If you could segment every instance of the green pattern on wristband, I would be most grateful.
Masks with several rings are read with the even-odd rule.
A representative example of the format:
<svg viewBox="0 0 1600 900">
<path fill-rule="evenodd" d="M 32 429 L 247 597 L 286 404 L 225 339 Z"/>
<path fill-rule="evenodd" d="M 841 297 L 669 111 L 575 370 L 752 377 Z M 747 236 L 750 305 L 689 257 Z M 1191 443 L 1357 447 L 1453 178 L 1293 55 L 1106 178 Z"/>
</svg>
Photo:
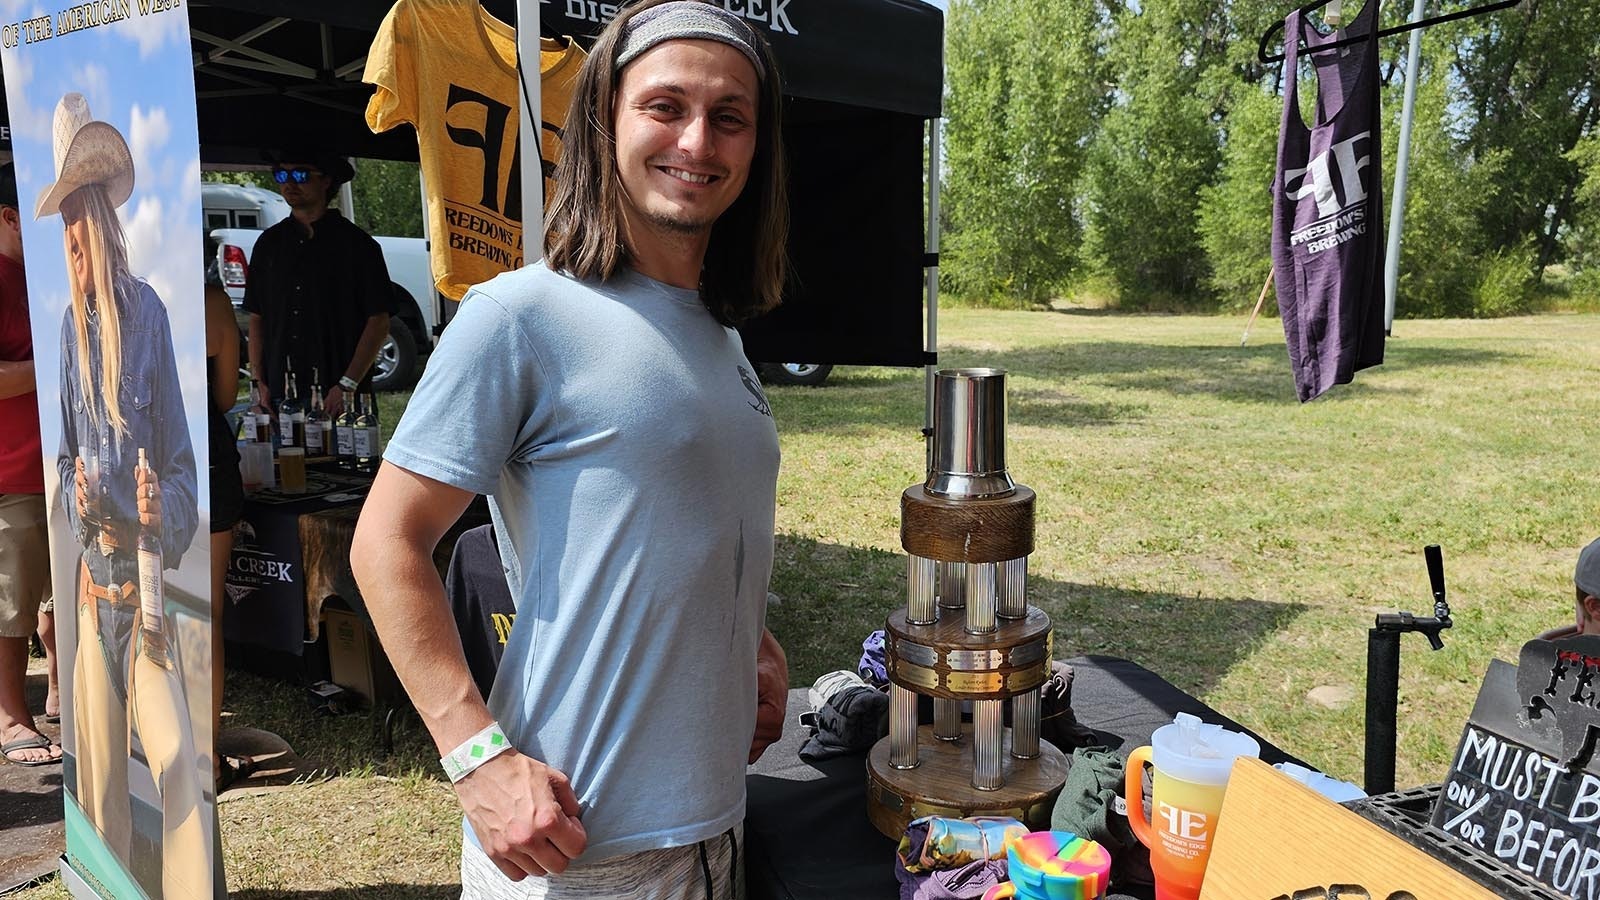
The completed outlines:
<svg viewBox="0 0 1600 900">
<path fill-rule="evenodd" d="M 440 759 L 441 764 L 452 783 L 457 782 L 489 760 L 512 748 L 497 722 L 490 725 Z"/>
</svg>

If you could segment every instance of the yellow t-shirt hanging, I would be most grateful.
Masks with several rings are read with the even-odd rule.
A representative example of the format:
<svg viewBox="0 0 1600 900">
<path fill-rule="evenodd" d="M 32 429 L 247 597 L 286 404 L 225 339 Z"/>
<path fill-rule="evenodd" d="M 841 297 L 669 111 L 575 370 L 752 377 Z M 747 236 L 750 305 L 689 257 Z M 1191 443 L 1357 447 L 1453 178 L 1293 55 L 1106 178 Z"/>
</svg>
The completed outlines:
<svg viewBox="0 0 1600 900">
<path fill-rule="evenodd" d="M 408 123 L 416 129 L 427 204 L 433 274 L 439 292 L 458 301 L 470 287 L 523 264 L 522 199 L 519 162 L 519 103 L 515 30 L 486 13 L 476 0 L 399 0 L 387 14 L 370 48 L 363 80 L 376 86 L 365 116 L 375 134 Z M 545 198 L 551 195 L 550 178 L 561 148 L 561 132 L 576 79 L 586 54 L 576 43 L 540 39 L 541 157 L 546 174 Z"/>
</svg>

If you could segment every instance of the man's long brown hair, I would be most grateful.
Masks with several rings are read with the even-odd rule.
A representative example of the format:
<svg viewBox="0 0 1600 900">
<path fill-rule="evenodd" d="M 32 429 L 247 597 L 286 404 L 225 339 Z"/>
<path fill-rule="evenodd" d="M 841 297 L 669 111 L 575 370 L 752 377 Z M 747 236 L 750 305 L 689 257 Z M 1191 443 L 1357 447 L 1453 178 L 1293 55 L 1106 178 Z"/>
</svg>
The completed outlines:
<svg viewBox="0 0 1600 900">
<path fill-rule="evenodd" d="M 623 29 L 634 14 L 668 0 L 645 0 L 623 10 L 601 33 L 580 74 L 572 96 L 553 192 L 545 220 L 544 251 L 547 266 L 579 278 L 607 280 L 630 262 L 622 216 L 623 193 L 617 170 L 614 130 L 616 93 L 621 80 L 614 67 Z M 771 48 L 755 29 L 748 29 L 766 71 L 757 112 L 757 139 L 747 182 L 738 199 L 714 222 L 702 272 L 699 295 L 710 312 L 723 325 L 735 325 L 779 304 L 786 276 L 788 219 L 787 182 L 781 131 L 781 85 Z"/>
</svg>

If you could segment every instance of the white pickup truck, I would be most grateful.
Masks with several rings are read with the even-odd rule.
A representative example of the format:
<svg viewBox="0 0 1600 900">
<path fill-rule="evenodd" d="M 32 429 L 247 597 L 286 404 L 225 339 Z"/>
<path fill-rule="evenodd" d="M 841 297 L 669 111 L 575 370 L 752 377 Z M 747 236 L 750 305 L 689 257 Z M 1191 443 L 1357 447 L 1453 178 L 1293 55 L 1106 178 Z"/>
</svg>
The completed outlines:
<svg viewBox="0 0 1600 900">
<path fill-rule="evenodd" d="M 426 242 L 421 238 L 377 236 L 396 297 L 398 314 L 391 319 L 390 335 L 380 348 L 374 366 L 374 384 L 380 391 L 407 388 L 421 372 L 421 357 L 432 350 L 441 300 L 434 287 Z M 207 239 L 205 256 L 210 274 L 214 272 L 230 296 L 244 332 L 246 317 L 241 310 L 252 248 L 263 230 L 289 216 L 289 207 L 276 192 L 257 187 L 210 182 L 202 182 L 202 202 Z"/>
</svg>

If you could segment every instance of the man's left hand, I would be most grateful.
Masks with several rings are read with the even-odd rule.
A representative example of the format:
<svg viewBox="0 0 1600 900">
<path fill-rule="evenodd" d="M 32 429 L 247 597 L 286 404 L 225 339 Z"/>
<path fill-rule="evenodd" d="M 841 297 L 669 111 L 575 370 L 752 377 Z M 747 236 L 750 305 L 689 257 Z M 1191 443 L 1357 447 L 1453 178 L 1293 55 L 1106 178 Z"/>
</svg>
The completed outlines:
<svg viewBox="0 0 1600 900">
<path fill-rule="evenodd" d="M 786 711 L 789 683 L 786 656 L 781 646 L 769 631 L 764 630 L 757 654 L 757 669 L 758 691 L 756 725 L 748 760 L 749 765 L 755 763 L 767 747 L 781 738 Z"/>
<path fill-rule="evenodd" d="M 158 477 L 152 469 L 140 466 L 136 471 L 136 486 L 137 506 L 141 525 L 149 527 L 159 532 L 162 524 L 161 499 L 161 491 Z"/>
<path fill-rule="evenodd" d="M 344 408 L 344 392 L 341 385 L 336 384 L 329 388 L 324 397 L 324 409 L 331 419 L 341 414 Z"/>
</svg>

